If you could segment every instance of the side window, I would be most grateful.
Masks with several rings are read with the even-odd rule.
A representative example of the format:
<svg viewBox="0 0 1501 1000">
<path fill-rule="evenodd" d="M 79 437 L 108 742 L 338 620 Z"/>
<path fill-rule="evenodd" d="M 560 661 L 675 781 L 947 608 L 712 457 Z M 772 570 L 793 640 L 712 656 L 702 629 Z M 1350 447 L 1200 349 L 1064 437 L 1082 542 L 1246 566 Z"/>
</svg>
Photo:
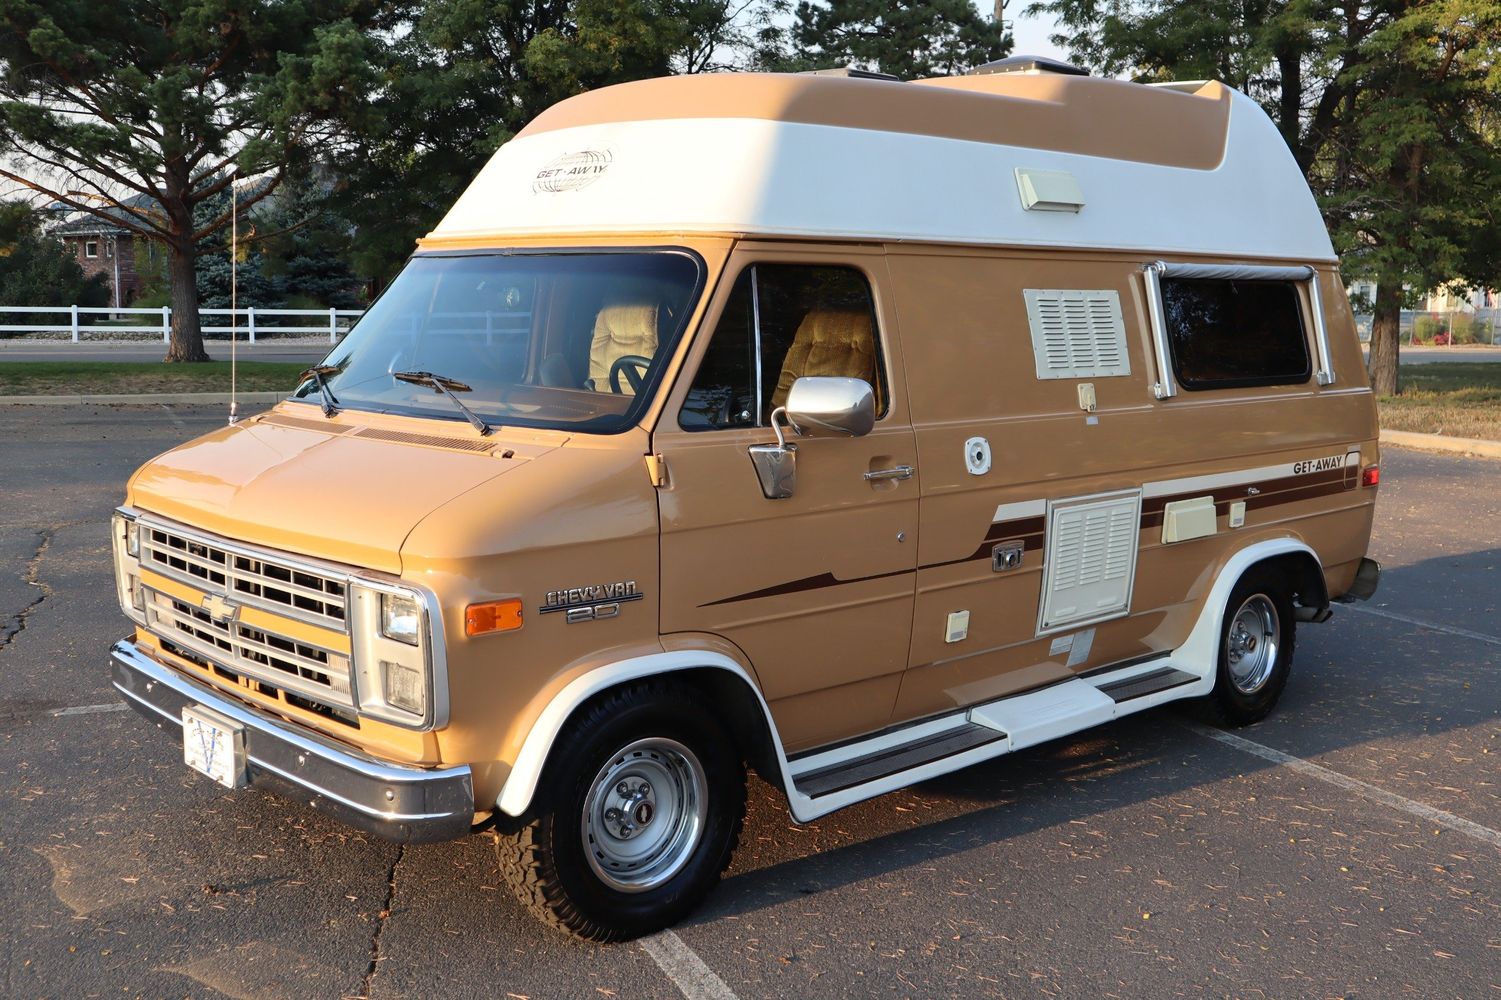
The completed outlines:
<svg viewBox="0 0 1501 1000">
<path fill-rule="evenodd" d="M 740 274 L 680 413 L 680 426 L 691 431 L 768 425 L 771 411 L 785 404 L 792 383 L 802 376 L 836 376 L 862 378 L 874 386 L 878 415 L 885 415 L 887 398 L 872 291 L 863 274 L 854 268 L 760 264 L 748 268 Z"/>
<path fill-rule="evenodd" d="M 1161 283 L 1165 325 L 1176 378 L 1188 390 L 1305 383 L 1311 376 L 1311 365 L 1297 284 L 1284 281 L 1164 278 Z"/>
</svg>

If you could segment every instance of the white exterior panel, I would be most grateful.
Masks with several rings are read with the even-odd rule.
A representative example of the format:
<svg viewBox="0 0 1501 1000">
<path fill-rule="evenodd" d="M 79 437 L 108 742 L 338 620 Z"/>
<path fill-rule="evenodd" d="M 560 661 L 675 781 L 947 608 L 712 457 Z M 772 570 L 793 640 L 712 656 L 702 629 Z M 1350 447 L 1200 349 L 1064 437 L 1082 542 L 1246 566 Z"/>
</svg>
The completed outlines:
<svg viewBox="0 0 1501 1000">
<path fill-rule="evenodd" d="M 1233 98 L 1225 157 L 1215 169 L 1205 170 L 913 134 L 747 118 L 687 118 L 596 124 L 539 133 L 514 140 L 500 149 L 433 232 L 433 238 L 500 238 L 523 234 L 712 232 L 978 244 L 1054 246 L 1302 260 L 1333 260 L 1333 250 L 1314 200 L 1279 134 L 1259 107 L 1238 93 Z M 1025 211 L 1014 179 L 1016 169 L 1064 171 L 1074 176 L 1088 203 L 1078 213 Z"/>
</svg>

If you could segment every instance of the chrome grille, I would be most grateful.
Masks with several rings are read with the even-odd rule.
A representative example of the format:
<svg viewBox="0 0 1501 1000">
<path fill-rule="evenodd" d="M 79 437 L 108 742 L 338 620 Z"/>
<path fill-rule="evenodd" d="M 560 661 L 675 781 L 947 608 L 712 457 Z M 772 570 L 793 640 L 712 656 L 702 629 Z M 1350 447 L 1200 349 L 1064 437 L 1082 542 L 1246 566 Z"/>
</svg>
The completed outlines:
<svg viewBox="0 0 1501 1000">
<path fill-rule="evenodd" d="M 141 528 L 141 562 L 144 567 L 239 602 L 250 604 L 316 624 L 344 630 L 346 625 L 347 580 L 249 550 L 244 550 L 165 527 L 143 524 Z"/>
<path fill-rule="evenodd" d="M 238 621 L 217 621 L 206 611 L 165 593 L 146 587 L 146 624 L 151 631 L 205 658 L 211 664 L 267 684 L 288 695 L 340 709 L 353 710 L 348 656 Z"/>
</svg>

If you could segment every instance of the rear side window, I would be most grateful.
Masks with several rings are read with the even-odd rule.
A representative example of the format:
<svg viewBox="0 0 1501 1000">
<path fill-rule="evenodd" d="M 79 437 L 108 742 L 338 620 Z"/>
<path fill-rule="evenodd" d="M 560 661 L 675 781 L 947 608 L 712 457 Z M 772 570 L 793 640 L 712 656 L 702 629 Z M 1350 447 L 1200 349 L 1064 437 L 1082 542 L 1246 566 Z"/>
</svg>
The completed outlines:
<svg viewBox="0 0 1501 1000">
<path fill-rule="evenodd" d="M 1307 382 L 1312 372 L 1297 285 L 1293 282 L 1164 277 L 1161 283 L 1164 317 L 1175 375 L 1186 390 L 1295 384 Z"/>
<path fill-rule="evenodd" d="M 793 381 L 802 376 L 836 376 L 862 378 L 873 386 L 878 414 L 885 414 L 887 394 L 882 373 L 876 317 L 871 289 L 863 274 L 854 268 L 756 264 L 740 274 L 680 413 L 680 426 L 689 431 L 767 426 L 771 411 L 784 404 Z"/>
</svg>

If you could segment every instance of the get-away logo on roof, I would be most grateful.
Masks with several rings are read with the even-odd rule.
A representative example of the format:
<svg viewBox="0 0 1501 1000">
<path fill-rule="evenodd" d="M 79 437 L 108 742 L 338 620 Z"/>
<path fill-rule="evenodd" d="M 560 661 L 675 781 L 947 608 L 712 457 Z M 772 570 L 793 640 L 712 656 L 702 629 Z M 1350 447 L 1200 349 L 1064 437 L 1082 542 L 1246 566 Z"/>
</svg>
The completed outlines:
<svg viewBox="0 0 1501 1000">
<path fill-rule="evenodd" d="M 536 175 L 533 185 L 534 193 L 556 193 L 582 189 L 597 180 L 609 167 L 612 161 L 611 152 L 606 149 L 593 149 L 562 154 L 543 166 Z"/>
</svg>

